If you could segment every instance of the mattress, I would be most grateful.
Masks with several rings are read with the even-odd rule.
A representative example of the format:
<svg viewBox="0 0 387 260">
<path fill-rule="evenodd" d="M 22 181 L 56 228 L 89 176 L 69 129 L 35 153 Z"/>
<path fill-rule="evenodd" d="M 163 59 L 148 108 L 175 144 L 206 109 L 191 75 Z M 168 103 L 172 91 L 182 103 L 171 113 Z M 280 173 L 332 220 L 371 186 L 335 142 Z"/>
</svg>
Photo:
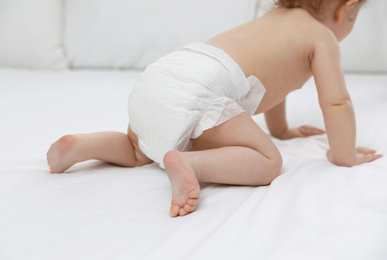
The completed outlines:
<svg viewBox="0 0 387 260">
<path fill-rule="evenodd" d="M 349 168 L 334 166 L 324 157 L 329 144 L 325 135 L 284 141 L 273 138 L 284 159 L 284 168 L 270 186 L 254 187 L 202 184 L 201 201 L 196 211 L 187 217 L 169 218 L 171 191 L 167 174 L 154 163 L 138 168 L 124 168 L 95 161 L 84 162 L 76 165 L 63 174 L 50 174 L 46 159 L 46 153 L 51 143 L 67 133 L 87 133 L 107 130 L 125 132 L 128 124 L 127 103 L 131 88 L 140 71 L 73 71 L 57 73 L 23 71 L 0 69 L 0 259 L 190 259 L 381 259 L 387 258 L 387 157 L 371 163 Z M 373 148 L 387 155 L 387 75 L 345 75 L 356 111 L 358 131 L 358 145 Z M 287 105 L 289 126 L 308 124 L 324 128 L 313 81 L 309 81 L 304 88 L 289 95 Z M 267 127 L 261 114 L 253 118 L 267 133 Z"/>
</svg>

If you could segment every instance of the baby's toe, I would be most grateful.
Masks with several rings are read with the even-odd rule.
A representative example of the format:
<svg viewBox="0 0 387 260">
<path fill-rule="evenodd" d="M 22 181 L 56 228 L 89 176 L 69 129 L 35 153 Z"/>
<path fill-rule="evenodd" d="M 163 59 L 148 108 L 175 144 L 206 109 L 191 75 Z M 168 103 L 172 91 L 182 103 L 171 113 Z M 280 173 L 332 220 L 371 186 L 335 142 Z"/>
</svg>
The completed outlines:
<svg viewBox="0 0 387 260">
<path fill-rule="evenodd" d="M 199 200 L 197 199 L 188 199 L 187 202 L 188 205 L 195 206 L 197 205 Z"/>
<path fill-rule="evenodd" d="M 175 217 L 179 215 L 179 213 L 180 207 L 177 205 L 172 205 L 170 209 L 170 215 L 171 217 Z"/>
<path fill-rule="evenodd" d="M 190 213 L 191 212 L 186 211 L 184 208 L 180 208 L 179 213 L 180 216 L 184 216 Z"/>
<path fill-rule="evenodd" d="M 191 212 L 195 210 L 196 206 L 195 204 L 195 206 L 186 204 L 185 206 L 184 204 L 184 210 L 187 212 Z"/>
<path fill-rule="evenodd" d="M 199 199 L 200 195 L 200 188 L 193 190 L 192 191 L 188 193 L 188 198 L 191 199 Z"/>
</svg>

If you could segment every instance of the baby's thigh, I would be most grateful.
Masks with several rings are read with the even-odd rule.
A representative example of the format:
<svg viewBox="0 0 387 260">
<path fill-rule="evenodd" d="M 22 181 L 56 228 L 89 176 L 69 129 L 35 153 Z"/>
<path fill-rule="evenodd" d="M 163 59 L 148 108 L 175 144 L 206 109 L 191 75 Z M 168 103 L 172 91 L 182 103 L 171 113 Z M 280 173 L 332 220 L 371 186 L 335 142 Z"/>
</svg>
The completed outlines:
<svg viewBox="0 0 387 260">
<path fill-rule="evenodd" d="M 147 164 L 154 162 L 144 154 L 141 150 L 138 143 L 138 139 L 137 135 L 133 132 L 129 124 L 127 133 L 128 139 L 129 139 L 134 151 L 134 155 L 136 160 L 137 166 L 139 166 Z"/>
<path fill-rule="evenodd" d="M 243 112 L 220 125 L 207 130 L 197 138 L 192 140 L 192 150 L 203 150 L 219 148 L 229 146 L 238 146 L 247 147 L 257 151 L 268 158 L 282 161 L 280 153 L 270 138 L 255 122 L 247 112 Z"/>
</svg>

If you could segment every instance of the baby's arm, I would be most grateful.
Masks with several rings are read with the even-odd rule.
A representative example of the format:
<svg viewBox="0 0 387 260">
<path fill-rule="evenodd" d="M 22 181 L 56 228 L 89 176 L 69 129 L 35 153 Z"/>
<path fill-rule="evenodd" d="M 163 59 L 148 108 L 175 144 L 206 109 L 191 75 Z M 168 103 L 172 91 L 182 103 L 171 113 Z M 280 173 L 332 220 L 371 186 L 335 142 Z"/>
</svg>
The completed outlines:
<svg viewBox="0 0 387 260">
<path fill-rule="evenodd" d="M 300 137 L 308 137 L 308 136 L 324 134 L 326 132 L 315 127 L 307 126 L 303 126 L 296 128 L 289 128 L 287 123 L 286 116 L 286 99 L 279 104 L 270 110 L 265 113 L 265 117 L 269 131 L 270 131 L 271 135 L 279 139 L 284 140 Z"/>
<path fill-rule="evenodd" d="M 381 157 L 381 155 L 377 155 L 374 151 L 367 149 L 356 149 L 356 124 L 354 111 L 350 97 L 346 87 L 343 71 L 341 67 L 339 46 L 337 41 L 333 34 L 327 37 L 323 40 L 319 40 L 315 48 L 313 56 L 311 60 L 312 72 L 314 76 L 317 88 L 320 106 L 323 113 L 330 149 L 328 153 L 328 157 L 331 162 L 337 165 L 350 167 L 359 164 L 372 161 Z"/>
</svg>

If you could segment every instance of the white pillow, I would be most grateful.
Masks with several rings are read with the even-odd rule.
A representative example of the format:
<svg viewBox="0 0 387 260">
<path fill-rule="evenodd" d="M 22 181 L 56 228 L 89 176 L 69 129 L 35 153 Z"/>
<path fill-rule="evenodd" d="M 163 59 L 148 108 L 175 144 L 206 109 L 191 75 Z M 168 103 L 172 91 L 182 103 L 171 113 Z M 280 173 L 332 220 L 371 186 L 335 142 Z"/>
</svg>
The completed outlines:
<svg viewBox="0 0 387 260">
<path fill-rule="evenodd" d="M 205 41 L 221 32 L 252 19 L 253 17 L 255 0 L 132 0 L 67 0 L 65 36 L 65 44 L 71 66 L 76 67 L 129 68 L 142 68 L 164 55 L 191 42 L 198 41 Z"/>
<path fill-rule="evenodd" d="M 65 55 L 62 46 L 62 24 L 63 4 L 62 0 L 0 0 L 0 67 L 20 67 L 34 69 L 52 69 L 56 70 L 65 69 L 67 66 Z"/>
<path fill-rule="evenodd" d="M 358 16 L 353 32 L 341 43 L 342 60 L 343 68 L 347 71 L 362 72 L 387 72 L 387 18 L 386 14 L 387 8 L 387 0 L 368 0 L 364 5 Z"/>
</svg>

